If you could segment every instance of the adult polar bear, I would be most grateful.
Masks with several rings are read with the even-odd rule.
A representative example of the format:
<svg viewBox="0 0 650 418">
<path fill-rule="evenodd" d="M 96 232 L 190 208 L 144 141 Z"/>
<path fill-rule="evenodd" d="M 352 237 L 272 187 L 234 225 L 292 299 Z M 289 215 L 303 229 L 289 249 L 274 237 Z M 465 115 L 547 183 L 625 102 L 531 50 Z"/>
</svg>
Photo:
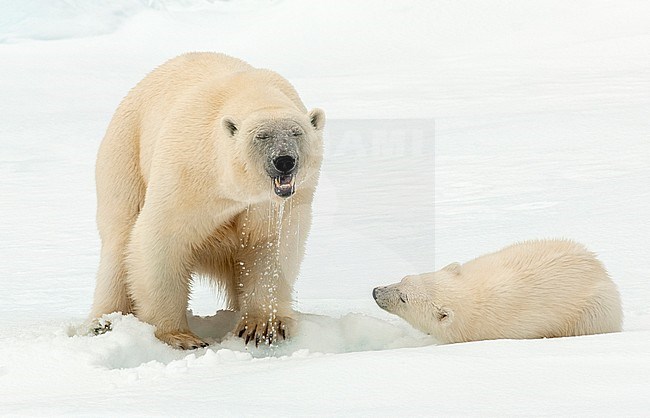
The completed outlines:
<svg viewBox="0 0 650 418">
<path fill-rule="evenodd" d="M 286 337 L 292 323 L 292 290 L 304 252 L 305 240 L 311 224 L 311 205 L 322 159 L 322 132 L 325 115 L 319 108 L 308 112 L 293 87 L 275 72 L 255 68 L 236 58 L 214 53 L 189 53 L 172 59 L 153 71 L 133 88 L 118 107 L 100 147 L 96 165 L 97 219 L 102 247 L 91 319 L 116 311 L 135 314 L 140 319 L 156 326 L 156 337 L 176 348 L 189 349 L 207 345 L 188 328 L 186 312 L 192 277 L 197 274 L 212 278 L 225 290 L 230 307 L 244 314 L 234 332 L 248 341 L 269 342 Z M 283 200 L 290 197 L 286 211 Z"/>
</svg>

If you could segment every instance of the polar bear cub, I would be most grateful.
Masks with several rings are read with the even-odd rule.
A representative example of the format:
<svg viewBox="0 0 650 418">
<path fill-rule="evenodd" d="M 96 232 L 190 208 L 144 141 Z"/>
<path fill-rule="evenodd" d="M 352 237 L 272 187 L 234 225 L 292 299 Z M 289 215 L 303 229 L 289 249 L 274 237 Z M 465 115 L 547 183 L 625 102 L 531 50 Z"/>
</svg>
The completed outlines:
<svg viewBox="0 0 650 418">
<path fill-rule="evenodd" d="M 402 318 L 418 329 L 431 335 L 442 343 L 452 343 L 493 339 L 523 339 L 573 336 L 621 331 L 623 315 L 618 291 L 601 262 L 582 245 L 569 240 L 554 239 L 528 241 L 512 245 L 497 252 L 482 256 L 463 264 L 453 263 L 436 272 L 405 277 L 400 283 L 374 288 L 373 297 L 381 308 Z"/>
</svg>

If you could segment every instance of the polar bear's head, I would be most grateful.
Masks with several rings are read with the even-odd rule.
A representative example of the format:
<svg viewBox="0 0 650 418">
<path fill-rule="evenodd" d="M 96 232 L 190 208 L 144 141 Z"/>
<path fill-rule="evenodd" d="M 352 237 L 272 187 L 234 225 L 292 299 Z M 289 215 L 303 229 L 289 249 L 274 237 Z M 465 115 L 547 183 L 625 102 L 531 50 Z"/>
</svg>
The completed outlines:
<svg viewBox="0 0 650 418">
<path fill-rule="evenodd" d="M 460 264 L 453 263 L 436 272 L 407 276 L 401 282 L 385 286 L 376 287 L 373 291 L 373 296 L 377 304 L 383 309 L 402 318 L 418 329 L 442 340 L 441 336 L 445 334 L 445 330 L 453 322 L 455 313 L 452 307 L 453 302 L 448 291 L 450 281 L 458 280 L 461 268 Z"/>
<path fill-rule="evenodd" d="M 253 112 L 241 118 L 226 116 L 221 119 L 222 128 L 233 143 L 235 151 L 233 155 L 239 182 L 246 182 L 245 189 L 255 191 L 263 195 L 272 190 L 274 194 L 282 198 L 291 197 L 299 187 L 314 187 L 322 161 L 322 131 L 325 121 L 324 111 L 317 109 L 304 113 L 291 109 L 275 109 L 271 108 Z"/>
</svg>

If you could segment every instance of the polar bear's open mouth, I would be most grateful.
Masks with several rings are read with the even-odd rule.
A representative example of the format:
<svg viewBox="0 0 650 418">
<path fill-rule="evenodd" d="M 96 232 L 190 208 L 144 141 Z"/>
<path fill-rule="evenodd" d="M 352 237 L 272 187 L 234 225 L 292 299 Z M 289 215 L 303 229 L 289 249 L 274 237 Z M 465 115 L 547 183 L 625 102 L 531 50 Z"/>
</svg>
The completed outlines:
<svg viewBox="0 0 650 418">
<path fill-rule="evenodd" d="M 273 182 L 274 190 L 277 196 L 285 198 L 291 196 L 295 191 L 295 174 L 289 174 L 287 175 L 281 175 L 273 178 Z"/>
</svg>

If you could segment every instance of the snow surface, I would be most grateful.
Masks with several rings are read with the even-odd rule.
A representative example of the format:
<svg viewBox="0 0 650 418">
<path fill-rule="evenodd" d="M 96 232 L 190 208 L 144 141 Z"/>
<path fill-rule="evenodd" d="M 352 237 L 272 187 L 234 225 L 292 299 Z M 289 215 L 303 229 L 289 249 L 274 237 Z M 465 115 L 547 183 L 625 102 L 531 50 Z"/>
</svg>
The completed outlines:
<svg viewBox="0 0 650 418">
<path fill-rule="evenodd" d="M 375 1 L 149 0 L 133 1 L 34 0 L 0 2 L 0 287 L 0 416 L 646 416 L 650 415 L 650 264 L 646 248 L 650 230 L 650 4 L 640 1 Z M 281 73 L 294 83 L 308 107 L 324 107 L 328 116 L 325 163 L 314 209 L 314 223 L 296 292 L 301 328 L 295 339 L 273 348 L 248 348 L 228 334 L 237 314 L 220 310 L 220 298 L 199 282 L 191 303 L 190 324 L 213 345 L 193 352 L 176 351 L 154 339 L 152 327 L 131 317 L 112 316 L 114 331 L 95 337 L 85 336 L 82 324 L 90 308 L 100 245 L 94 223 L 94 157 L 108 122 L 121 97 L 152 68 L 177 54 L 194 50 L 219 50 Z M 431 271 L 453 261 L 465 261 L 520 239 L 569 236 L 597 252 L 621 290 L 626 318 L 623 333 L 547 340 L 478 342 L 442 346 L 375 306 L 370 289 L 416 272 Z"/>
</svg>

